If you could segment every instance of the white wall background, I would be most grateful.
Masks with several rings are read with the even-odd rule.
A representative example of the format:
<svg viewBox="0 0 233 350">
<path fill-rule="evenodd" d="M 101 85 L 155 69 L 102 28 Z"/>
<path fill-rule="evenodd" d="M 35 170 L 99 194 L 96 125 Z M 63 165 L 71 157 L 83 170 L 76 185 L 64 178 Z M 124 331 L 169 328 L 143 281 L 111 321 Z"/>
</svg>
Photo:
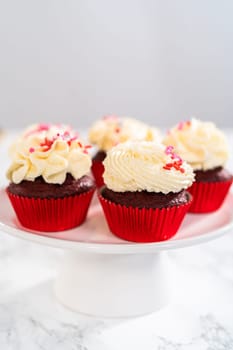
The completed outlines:
<svg viewBox="0 0 233 350">
<path fill-rule="evenodd" d="M 221 126 L 232 126 L 233 100 L 233 1 L 218 0 L 58 0 L 0 0 L 0 126 L 23 126 L 36 121 L 52 121 L 73 123 L 76 127 L 84 127 L 97 118 L 108 113 L 133 116 L 157 125 L 167 126 L 193 115 L 202 119 L 213 120 Z"/>
</svg>

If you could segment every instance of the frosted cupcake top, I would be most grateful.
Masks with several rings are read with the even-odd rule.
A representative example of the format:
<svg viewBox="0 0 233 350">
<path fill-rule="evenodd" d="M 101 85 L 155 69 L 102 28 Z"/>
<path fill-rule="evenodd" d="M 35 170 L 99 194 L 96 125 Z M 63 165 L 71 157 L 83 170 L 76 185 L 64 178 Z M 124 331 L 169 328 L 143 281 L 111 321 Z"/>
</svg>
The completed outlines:
<svg viewBox="0 0 233 350">
<path fill-rule="evenodd" d="M 77 180 L 89 172 L 91 165 L 91 158 L 88 152 L 89 145 L 85 145 L 78 139 L 78 135 L 67 126 L 63 125 L 35 124 L 25 130 L 19 138 L 15 142 L 10 149 L 11 164 L 7 172 L 7 178 L 12 182 L 17 184 L 24 180 L 34 181 L 37 177 L 42 176 L 46 183 L 61 184 L 65 181 L 68 172 Z"/>
<path fill-rule="evenodd" d="M 220 166 L 224 166 L 229 156 L 229 152 L 225 136 L 212 122 L 205 122 L 195 119 L 191 119 L 190 121 L 182 122 L 171 129 L 165 137 L 163 141 L 164 145 L 173 145 L 176 152 L 193 167 L 194 170 L 206 170 L 213 169 Z"/>
<path fill-rule="evenodd" d="M 132 118 L 128 118 L 113 116 L 110 115 L 102 118 L 94 123 L 89 132 L 89 141 L 97 146 L 101 150 L 106 152 L 107 151 L 118 144 L 130 140 L 141 140 L 150 141 L 155 139 L 159 137 L 159 131 L 155 128 L 151 127 L 144 123 Z"/>
<path fill-rule="evenodd" d="M 172 146 L 165 147 L 165 146 L 157 142 L 137 141 L 128 141 L 112 148 L 108 153 L 103 163 L 105 168 L 104 175 L 103 175 L 106 186 L 110 189 L 116 192 L 124 192 L 128 191 L 133 192 L 138 191 L 159 192 L 166 194 L 170 192 L 178 192 L 189 187 L 194 180 L 194 174 L 192 168 L 176 154 L 174 152 Z"/>
</svg>

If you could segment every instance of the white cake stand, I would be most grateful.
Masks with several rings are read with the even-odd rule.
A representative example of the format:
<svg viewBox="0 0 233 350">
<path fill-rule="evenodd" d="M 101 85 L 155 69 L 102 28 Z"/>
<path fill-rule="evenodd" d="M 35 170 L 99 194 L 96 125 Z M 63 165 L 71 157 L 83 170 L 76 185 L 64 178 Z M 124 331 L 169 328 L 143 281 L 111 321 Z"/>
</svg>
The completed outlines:
<svg viewBox="0 0 233 350">
<path fill-rule="evenodd" d="M 4 190 L 0 190 L 0 229 L 14 236 L 42 244 L 64 249 L 65 253 L 55 284 L 55 294 L 61 303 L 73 310 L 92 315 L 110 317 L 127 317 L 146 314 L 157 310 L 168 303 L 171 290 L 170 281 L 171 268 L 166 251 L 202 243 L 218 237 L 229 231 L 233 226 L 233 193 L 229 194 L 220 210 L 211 214 L 188 214 L 185 219 L 179 231 L 173 239 L 163 242 L 144 244 L 131 243 L 118 239 L 109 232 L 100 207 L 95 198 L 88 215 L 87 221 L 81 227 L 66 231 L 50 234 L 25 230 L 18 222 L 12 209 Z"/>
</svg>

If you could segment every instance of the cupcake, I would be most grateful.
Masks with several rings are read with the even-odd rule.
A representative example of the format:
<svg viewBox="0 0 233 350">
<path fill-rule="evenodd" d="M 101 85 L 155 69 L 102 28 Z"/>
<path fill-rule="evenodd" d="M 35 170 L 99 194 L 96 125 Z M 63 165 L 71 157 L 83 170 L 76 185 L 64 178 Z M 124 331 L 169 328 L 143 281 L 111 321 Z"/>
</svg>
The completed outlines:
<svg viewBox="0 0 233 350">
<path fill-rule="evenodd" d="M 117 236 L 127 241 L 140 242 L 152 242 L 165 240 L 170 238 L 175 235 L 192 201 L 192 196 L 185 189 L 190 187 L 194 179 L 193 169 L 177 155 L 173 151 L 172 147 L 166 147 L 160 143 L 143 141 L 129 141 L 116 146 L 109 151 L 104 161 L 104 180 L 106 185 L 101 188 L 99 192 L 99 198 L 110 230 Z"/>
<path fill-rule="evenodd" d="M 6 190 L 19 221 L 24 227 L 34 230 L 43 231 L 59 231 L 73 228 L 80 225 L 85 219 L 90 202 L 95 189 L 95 185 L 93 179 L 88 175 L 91 165 L 91 158 L 88 152 L 90 146 L 84 144 L 79 140 L 78 135 L 67 126 L 61 125 L 38 124 L 30 127 L 15 141 L 10 150 L 11 164 L 7 172 L 7 177 L 10 182 Z"/>
<path fill-rule="evenodd" d="M 227 194 L 232 183 L 233 176 L 225 168 L 229 153 L 227 142 L 224 134 L 211 122 L 205 122 L 195 119 L 191 119 L 190 121 L 182 122 L 175 126 L 168 132 L 163 141 L 164 145 L 172 145 L 177 153 L 186 161 L 191 165 L 194 171 L 196 180 L 188 190 L 193 196 L 193 201 L 189 212 L 200 213 L 205 213 L 214 211 L 220 208 Z"/>
<path fill-rule="evenodd" d="M 101 120 L 96 121 L 90 129 L 89 134 L 89 142 L 96 146 L 97 151 L 92 160 L 92 171 L 96 181 L 98 187 L 100 187 L 104 184 L 103 179 L 103 170 L 104 172 L 103 161 L 106 156 L 106 152 L 118 144 L 130 140 L 140 140 L 151 141 L 159 137 L 159 131 L 155 128 L 150 127 L 142 122 L 135 119 L 130 118 L 120 117 L 110 115 L 102 118 Z"/>
</svg>

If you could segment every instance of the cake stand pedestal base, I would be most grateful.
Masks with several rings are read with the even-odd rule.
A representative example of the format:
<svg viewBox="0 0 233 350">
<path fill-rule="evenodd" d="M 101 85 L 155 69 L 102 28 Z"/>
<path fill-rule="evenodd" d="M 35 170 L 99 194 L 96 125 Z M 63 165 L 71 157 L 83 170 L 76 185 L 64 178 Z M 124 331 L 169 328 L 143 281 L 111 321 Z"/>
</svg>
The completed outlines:
<svg viewBox="0 0 233 350">
<path fill-rule="evenodd" d="M 138 316 L 150 313 L 159 309 L 168 303 L 171 289 L 170 284 L 170 266 L 166 252 L 159 252 L 151 254 L 127 254 L 117 255 L 94 253 L 93 252 L 85 253 L 70 251 L 65 252 L 63 262 L 55 284 L 55 293 L 58 300 L 64 305 L 72 310 L 87 314 L 94 316 L 111 317 L 129 317 Z"/>
</svg>

